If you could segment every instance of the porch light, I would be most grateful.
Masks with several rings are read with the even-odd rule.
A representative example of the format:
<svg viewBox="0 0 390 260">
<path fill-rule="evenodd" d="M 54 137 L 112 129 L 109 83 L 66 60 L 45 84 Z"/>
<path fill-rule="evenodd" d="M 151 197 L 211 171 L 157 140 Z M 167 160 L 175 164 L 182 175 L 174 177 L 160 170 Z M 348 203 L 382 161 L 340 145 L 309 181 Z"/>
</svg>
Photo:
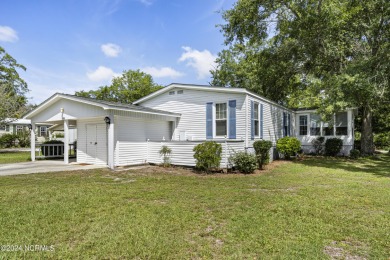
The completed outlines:
<svg viewBox="0 0 390 260">
<path fill-rule="evenodd" d="M 32 130 L 32 124 L 29 124 L 28 127 L 29 130 Z"/>
<path fill-rule="evenodd" d="M 105 122 L 108 126 L 110 123 L 110 119 L 107 115 L 104 119 Z"/>
</svg>

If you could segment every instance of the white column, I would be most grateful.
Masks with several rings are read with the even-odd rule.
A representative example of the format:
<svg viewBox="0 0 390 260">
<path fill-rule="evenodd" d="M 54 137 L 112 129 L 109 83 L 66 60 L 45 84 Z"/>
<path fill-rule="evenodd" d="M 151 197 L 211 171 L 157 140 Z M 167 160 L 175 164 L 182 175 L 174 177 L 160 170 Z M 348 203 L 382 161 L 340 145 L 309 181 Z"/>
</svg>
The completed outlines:
<svg viewBox="0 0 390 260">
<path fill-rule="evenodd" d="M 64 163 L 67 164 L 69 163 L 69 124 L 68 120 L 64 120 Z"/>
<path fill-rule="evenodd" d="M 352 138 L 353 134 L 352 135 L 353 131 L 353 113 L 352 115 L 353 111 L 352 110 L 348 110 L 347 113 L 347 128 L 348 138 Z"/>
<path fill-rule="evenodd" d="M 114 129 L 115 122 L 114 121 L 114 117 L 111 113 L 109 117 L 110 119 L 110 123 L 108 127 L 108 148 L 108 165 L 110 169 L 114 169 L 115 168 L 114 155 L 115 140 Z"/>
<path fill-rule="evenodd" d="M 31 125 L 32 125 L 30 137 L 31 154 L 31 161 L 35 161 L 35 152 L 36 148 L 35 137 L 35 123 L 32 122 Z"/>
</svg>

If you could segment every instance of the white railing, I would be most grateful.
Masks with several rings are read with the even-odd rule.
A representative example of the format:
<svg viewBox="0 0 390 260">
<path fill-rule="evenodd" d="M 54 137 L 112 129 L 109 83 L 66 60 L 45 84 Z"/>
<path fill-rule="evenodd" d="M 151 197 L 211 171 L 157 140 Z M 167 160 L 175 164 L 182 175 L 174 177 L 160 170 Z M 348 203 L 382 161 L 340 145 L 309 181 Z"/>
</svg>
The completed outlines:
<svg viewBox="0 0 390 260">
<path fill-rule="evenodd" d="M 36 147 L 36 154 L 37 152 L 36 158 L 63 158 L 64 156 L 64 144 L 37 144 Z M 76 148 L 75 144 L 69 144 L 69 157 L 76 157 Z"/>
</svg>

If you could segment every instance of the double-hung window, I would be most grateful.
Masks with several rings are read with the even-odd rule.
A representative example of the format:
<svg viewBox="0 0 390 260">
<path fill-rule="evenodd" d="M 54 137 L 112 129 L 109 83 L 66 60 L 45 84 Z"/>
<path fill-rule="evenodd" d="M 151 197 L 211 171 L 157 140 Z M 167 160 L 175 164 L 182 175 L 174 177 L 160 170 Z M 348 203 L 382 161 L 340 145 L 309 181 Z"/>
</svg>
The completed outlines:
<svg viewBox="0 0 390 260">
<path fill-rule="evenodd" d="M 308 116 L 306 115 L 300 115 L 299 118 L 299 135 L 307 135 L 308 133 Z"/>
<path fill-rule="evenodd" d="M 348 135 L 348 119 L 347 112 L 339 112 L 341 113 L 336 113 L 335 117 L 336 135 Z"/>
<path fill-rule="evenodd" d="M 319 115 L 315 114 L 310 114 L 310 135 L 313 136 L 320 136 L 321 134 L 321 119 Z"/>
<path fill-rule="evenodd" d="M 41 126 L 40 129 L 40 136 L 45 137 L 46 137 L 47 133 L 47 127 L 45 126 Z"/>
<path fill-rule="evenodd" d="M 254 126 L 254 134 L 257 138 L 260 135 L 259 130 L 260 129 L 259 126 L 259 105 L 258 103 L 254 103 L 254 116 L 253 120 Z"/>
<path fill-rule="evenodd" d="M 16 133 L 20 133 L 23 132 L 23 126 L 19 125 L 17 125 L 16 128 Z"/>
<path fill-rule="evenodd" d="M 227 134 L 227 104 L 225 103 L 217 103 L 215 107 L 216 109 L 216 123 L 215 121 L 216 129 L 216 136 L 226 136 Z"/>
</svg>

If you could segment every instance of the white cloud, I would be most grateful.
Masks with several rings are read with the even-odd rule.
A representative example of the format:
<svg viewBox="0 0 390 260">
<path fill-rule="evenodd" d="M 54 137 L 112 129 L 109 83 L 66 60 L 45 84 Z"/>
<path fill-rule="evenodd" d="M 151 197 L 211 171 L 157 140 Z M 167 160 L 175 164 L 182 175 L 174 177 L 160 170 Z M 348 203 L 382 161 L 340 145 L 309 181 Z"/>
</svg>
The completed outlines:
<svg viewBox="0 0 390 260">
<path fill-rule="evenodd" d="M 95 71 L 87 73 L 87 77 L 92 81 L 98 82 L 101 81 L 106 81 L 110 80 L 114 77 L 120 75 L 116 73 L 112 70 L 113 69 L 103 66 L 99 66 Z"/>
<path fill-rule="evenodd" d="M 157 67 L 146 67 L 142 69 L 140 69 L 144 72 L 149 74 L 153 77 L 158 78 L 169 77 L 175 79 L 173 78 L 177 78 L 183 76 L 184 74 L 169 67 L 155 68 Z"/>
<path fill-rule="evenodd" d="M 151 5 L 152 4 L 152 0 L 139 0 L 139 2 L 147 6 Z"/>
<path fill-rule="evenodd" d="M 108 57 L 117 57 L 122 50 L 121 47 L 115 44 L 111 43 L 109 43 L 101 45 L 101 49 L 104 54 Z"/>
<path fill-rule="evenodd" d="M 179 62 L 187 61 L 187 66 L 189 66 L 193 68 L 197 71 L 198 79 L 202 79 L 210 75 L 210 70 L 214 68 L 215 68 L 216 64 L 215 61 L 217 57 L 217 56 L 212 54 L 211 52 L 207 50 L 199 51 L 186 46 L 182 47 L 185 52 L 183 53 L 179 59 Z"/>
<path fill-rule="evenodd" d="M 17 32 L 13 29 L 11 27 L 5 26 L 0 26 L 0 41 L 7 42 L 14 42 L 18 40 Z"/>
</svg>

